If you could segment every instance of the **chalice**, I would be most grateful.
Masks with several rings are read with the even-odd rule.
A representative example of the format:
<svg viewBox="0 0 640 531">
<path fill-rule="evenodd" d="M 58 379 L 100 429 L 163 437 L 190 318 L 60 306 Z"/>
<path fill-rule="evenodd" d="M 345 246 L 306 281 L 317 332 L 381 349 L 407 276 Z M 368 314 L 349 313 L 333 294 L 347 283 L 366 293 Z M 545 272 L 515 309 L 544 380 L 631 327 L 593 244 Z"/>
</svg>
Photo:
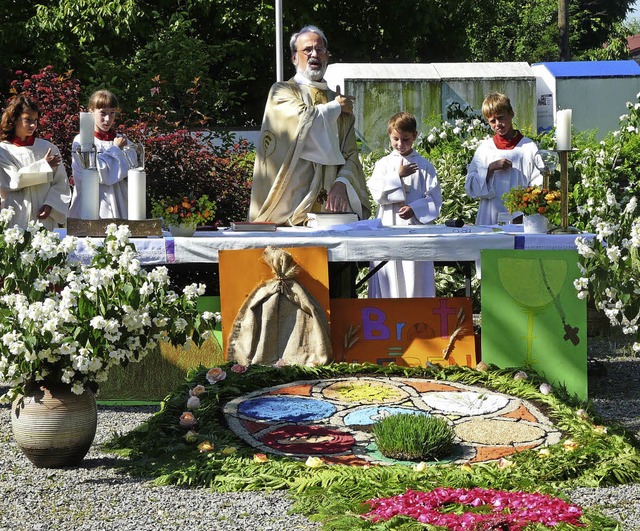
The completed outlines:
<svg viewBox="0 0 640 531">
<path fill-rule="evenodd" d="M 557 152 L 553 150 L 539 150 L 534 157 L 534 163 L 537 168 L 543 175 L 543 188 L 548 189 L 550 184 L 549 181 L 550 175 L 554 173 L 559 163 L 559 156 Z"/>
</svg>

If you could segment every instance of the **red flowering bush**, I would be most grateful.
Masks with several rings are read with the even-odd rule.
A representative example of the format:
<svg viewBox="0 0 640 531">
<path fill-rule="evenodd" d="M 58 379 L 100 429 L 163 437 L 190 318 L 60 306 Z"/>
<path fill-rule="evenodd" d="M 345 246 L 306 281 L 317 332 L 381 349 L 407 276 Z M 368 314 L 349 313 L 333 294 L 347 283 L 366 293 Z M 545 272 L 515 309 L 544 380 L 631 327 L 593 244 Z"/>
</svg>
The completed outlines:
<svg viewBox="0 0 640 531">
<path fill-rule="evenodd" d="M 248 212 L 254 155 L 250 150 L 251 146 L 245 141 L 235 143 L 227 136 L 207 131 L 190 131 L 184 128 L 175 128 L 175 124 L 171 124 L 164 115 L 141 115 L 137 121 L 131 122 L 121 130 L 128 137 L 145 145 L 148 209 L 154 201 L 166 196 L 178 196 L 182 195 L 199 196 L 206 195 L 216 202 L 216 225 L 228 225 L 232 221 L 244 220 Z M 221 146 L 214 143 L 217 138 L 221 138 Z"/>
</svg>

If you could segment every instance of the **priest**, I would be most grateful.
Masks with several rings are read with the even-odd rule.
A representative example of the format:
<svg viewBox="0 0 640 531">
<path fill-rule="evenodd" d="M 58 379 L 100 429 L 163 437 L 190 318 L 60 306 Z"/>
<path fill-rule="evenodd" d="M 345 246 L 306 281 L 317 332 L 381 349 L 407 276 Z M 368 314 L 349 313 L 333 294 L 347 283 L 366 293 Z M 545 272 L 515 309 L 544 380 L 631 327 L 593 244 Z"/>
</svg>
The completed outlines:
<svg viewBox="0 0 640 531">
<path fill-rule="evenodd" d="M 271 88 L 266 105 L 255 162 L 249 216 L 249 221 L 269 221 L 292 226 L 303 224 L 309 212 L 355 212 L 362 219 L 367 219 L 370 214 L 368 195 L 363 169 L 359 158 L 354 128 L 353 97 L 342 95 L 338 86 L 335 92 L 329 89 L 324 79 L 329 57 L 328 42 L 322 31 L 314 26 L 306 26 L 291 37 L 290 44 L 293 63 L 297 73 L 291 80 L 275 83 Z"/>
</svg>

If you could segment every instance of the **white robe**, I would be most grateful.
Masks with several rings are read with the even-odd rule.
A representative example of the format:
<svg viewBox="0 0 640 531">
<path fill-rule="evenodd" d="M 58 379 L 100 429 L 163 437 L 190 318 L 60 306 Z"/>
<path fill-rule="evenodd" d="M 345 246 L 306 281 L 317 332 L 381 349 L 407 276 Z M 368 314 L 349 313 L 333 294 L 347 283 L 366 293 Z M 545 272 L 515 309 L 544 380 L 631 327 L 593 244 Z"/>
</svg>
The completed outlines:
<svg viewBox="0 0 640 531">
<path fill-rule="evenodd" d="M 127 178 L 129 167 L 123 151 L 111 141 L 101 140 L 94 138 L 94 142 L 97 152 L 97 167 L 99 178 L 99 219 L 128 219 L 128 182 Z M 72 166 L 72 172 L 75 184 L 68 217 L 81 218 L 82 169 L 74 156 Z M 74 139 L 71 152 L 75 153 L 79 145 L 79 134 Z"/>
<path fill-rule="evenodd" d="M 468 168 L 465 186 L 466 193 L 471 197 L 480 199 L 476 221 L 477 225 L 497 225 L 497 217 L 499 212 L 508 212 L 501 199 L 503 194 L 516 187 L 526 187 L 532 185 L 541 185 L 543 180 L 540 172 L 536 167 L 534 161 L 535 155 L 538 151 L 538 146 L 529 138 L 523 137 L 515 148 L 511 150 L 501 150 L 496 147 L 492 138 L 483 140 L 478 147 Z M 499 170 L 494 172 L 489 180 L 486 178 L 489 164 L 501 158 L 509 159 L 512 163 L 512 167 L 507 170 Z"/>
<path fill-rule="evenodd" d="M 372 176 L 368 179 L 367 184 L 373 198 L 379 205 L 377 217 L 382 220 L 382 225 L 420 225 L 430 223 L 438 217 L 442 203 L 441 189 L 437 179 L 435 168 L 430 162 L 413 150 L 409 155 L 404 157 L 395 151 L 376 162 Z M 369 298 L 398 298 L 431 297 L 435 296 L 434 268 L 432 261 L 388 261 L 369 281 Z M 400 177 L 398 171 L 400 164 L 405 165 L 409 163 L 418 164 L 418 171 L 408 176 Z M 411 206 L 415 214 L 411 219 L 405 220 L 399 217 L 398 212 L 405 205 Z M 379 262 L 372 262 L 373 269 Z"/>
<path fill-rule="evenodd" d="M 65 223 L 71 194 L 68 180 L 64 164 L 60 164 L 54 172 L 45 159 L 48 149 L 53 154 L 60 154 L 59 149 L 53 144 L 41 138 L 36 138 L 32 146 L 17 146 L 6 141 L 0 143 L 0 193 L 2 197 L 2 208 L 13 207 L 15 214 L 11 222 L 25 228 L 30 220 L 37 220 L 38 212 L 43 205 L 49 205 L 52 209 L 48 218 L 39 221 L 48 229 L 52 230 Z M 40 182 L 29 186 L 29 182 Z"/>
</svg>

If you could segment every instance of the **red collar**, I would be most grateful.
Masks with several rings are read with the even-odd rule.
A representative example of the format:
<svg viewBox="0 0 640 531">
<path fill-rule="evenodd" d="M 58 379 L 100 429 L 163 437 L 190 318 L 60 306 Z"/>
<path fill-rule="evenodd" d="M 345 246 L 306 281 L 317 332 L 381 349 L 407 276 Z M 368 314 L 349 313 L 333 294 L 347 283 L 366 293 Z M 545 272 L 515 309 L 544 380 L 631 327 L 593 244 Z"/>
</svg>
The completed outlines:
<svg viewBox="0 0 640 531">
<path fill-rule="evenodd" d="M 102 141 L 112 141 L 116 138 L 116 133 L 112 131 L 105 132 L 101 131 L 94 131 L 94 137 Z"/>
<path fill-rule="evenodd" d="M 520 131 L 515 131 L 516 134 L 509 140 L 507 140 L 501 136 L 497 134 L 493 136 L 494 145 L 495 145 L 497 149 L 506 150 L 511 150 L 515 148 L 522 139 L 524 137 Z"/>
<path fill-rule="evenodd" d="M 24 141 L 17 137 L 18 136 L 13 135 L 12 137 L 7 140 L 14 145 L 23 147 L 26 146 L 31 146 L 34 144 L 36 136 L 35 135 L 31 135 L 27 137 Z"/>
</svg>

